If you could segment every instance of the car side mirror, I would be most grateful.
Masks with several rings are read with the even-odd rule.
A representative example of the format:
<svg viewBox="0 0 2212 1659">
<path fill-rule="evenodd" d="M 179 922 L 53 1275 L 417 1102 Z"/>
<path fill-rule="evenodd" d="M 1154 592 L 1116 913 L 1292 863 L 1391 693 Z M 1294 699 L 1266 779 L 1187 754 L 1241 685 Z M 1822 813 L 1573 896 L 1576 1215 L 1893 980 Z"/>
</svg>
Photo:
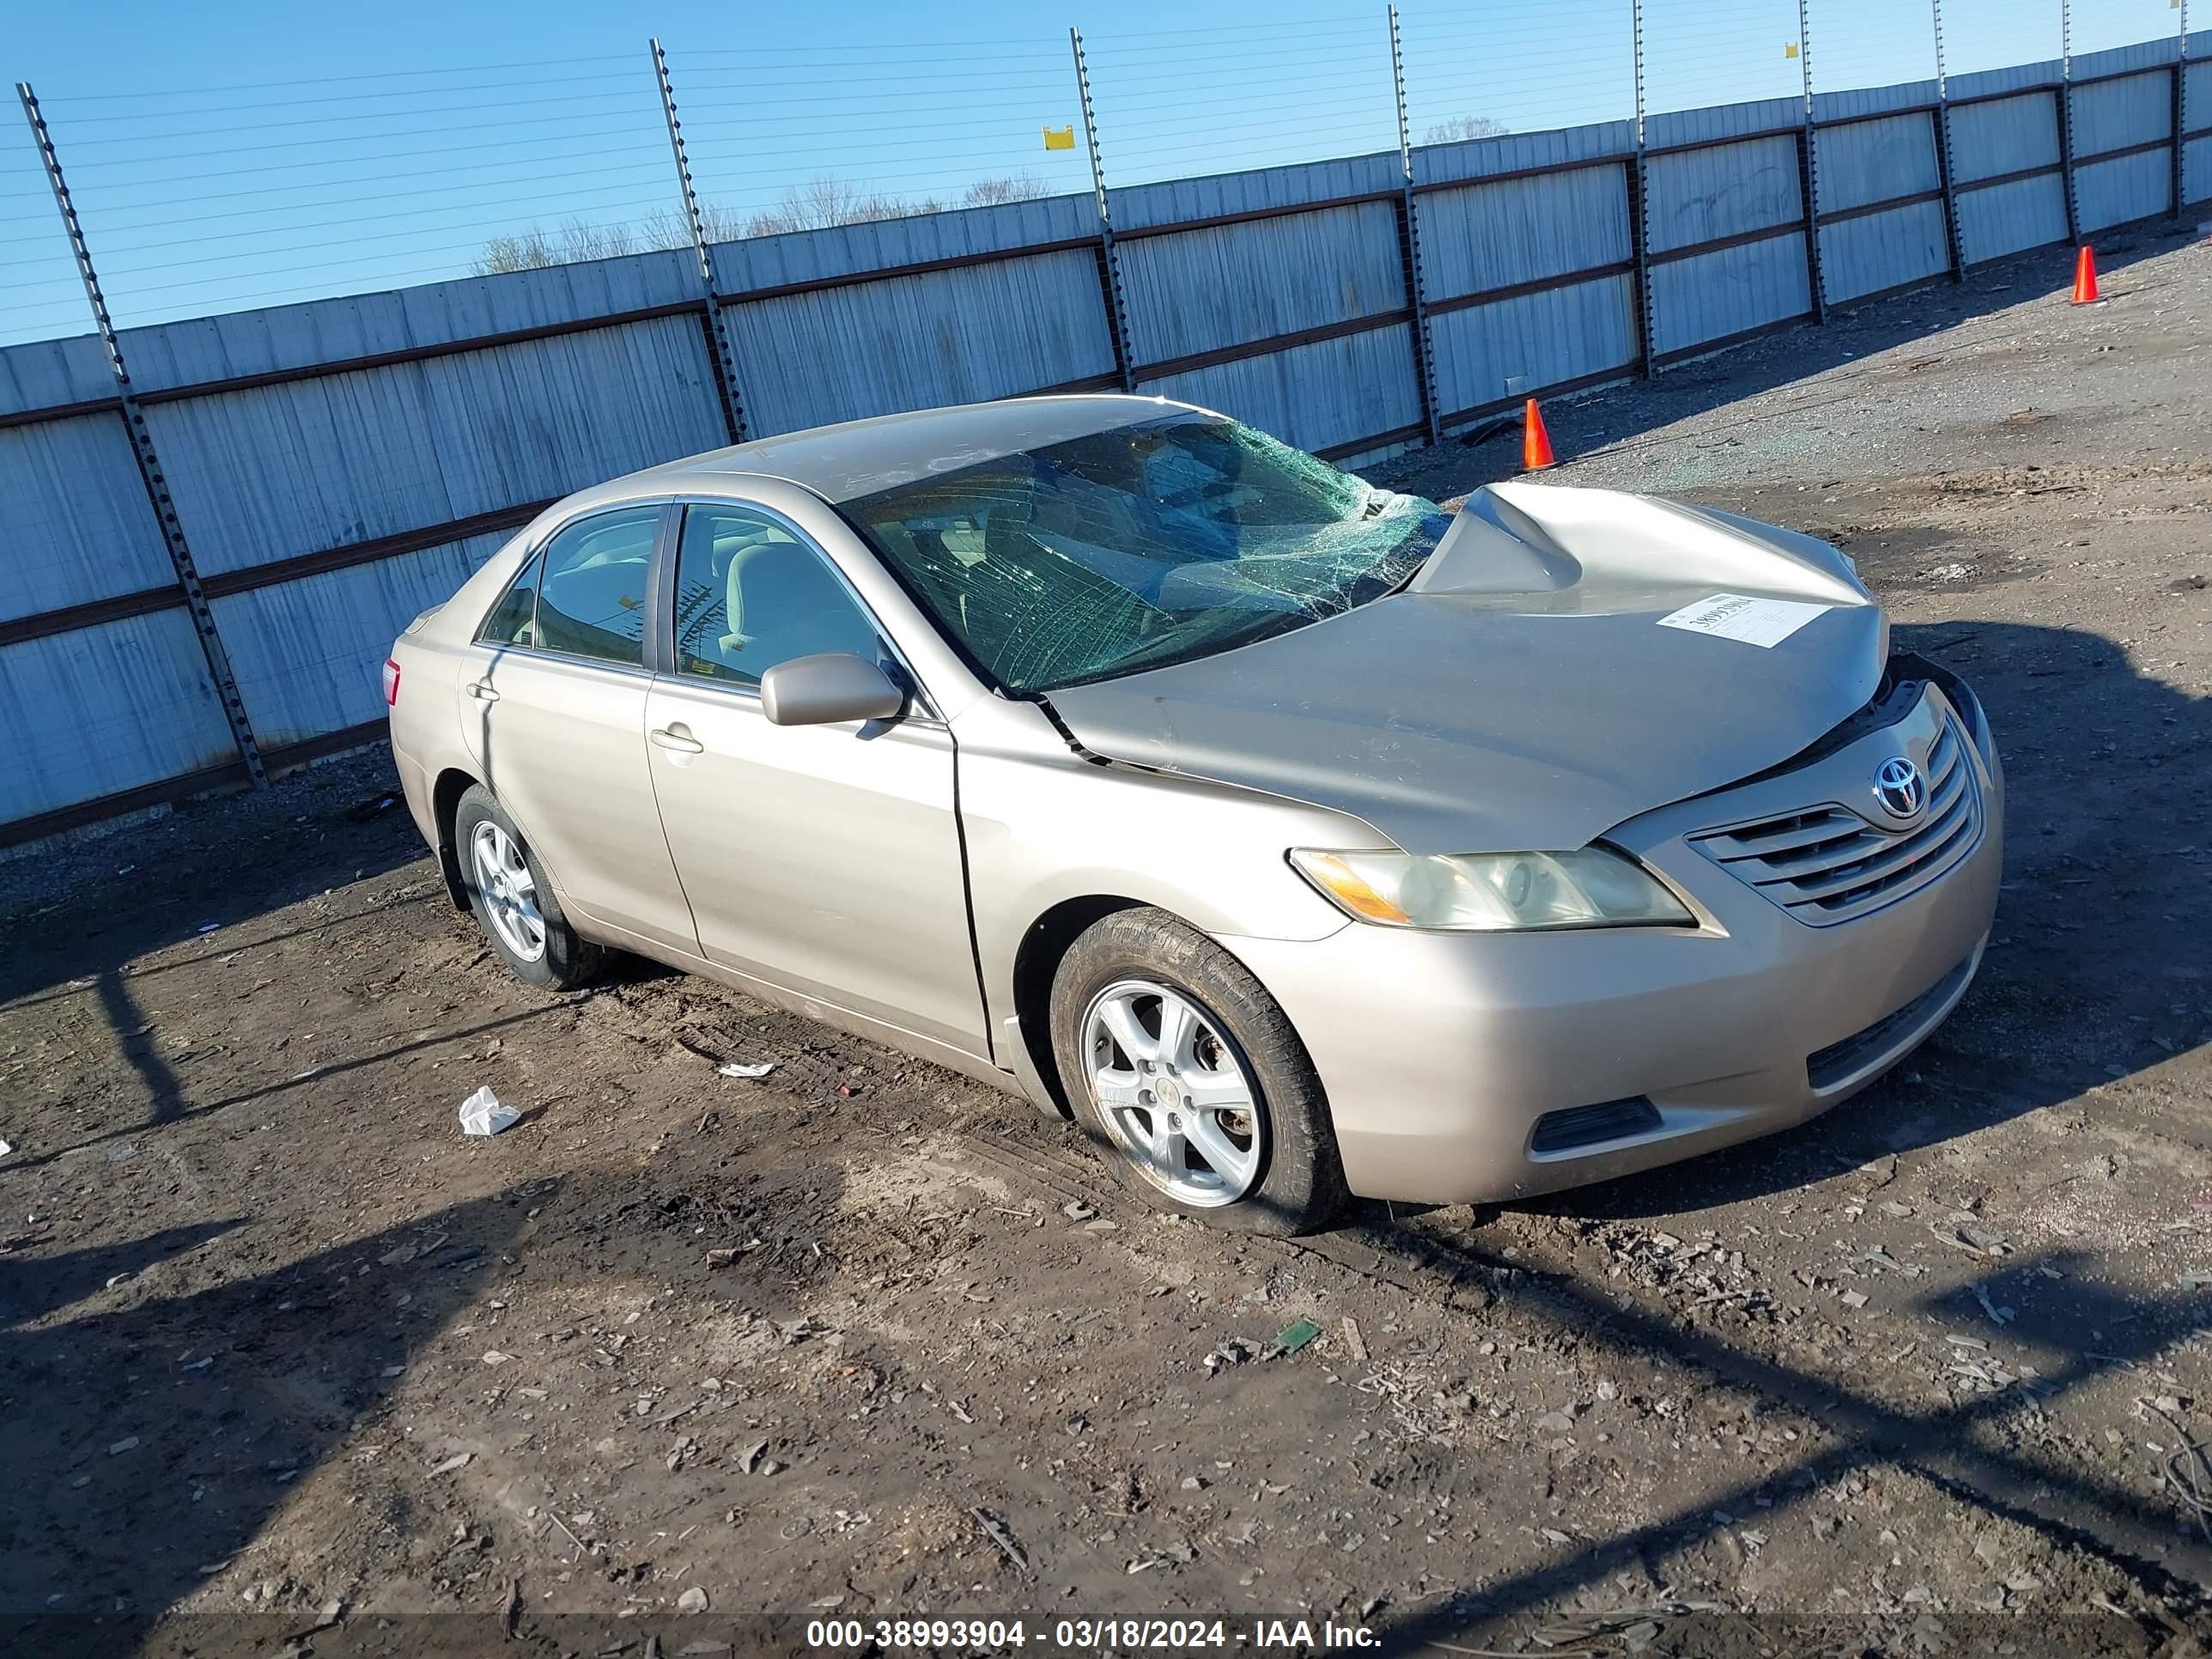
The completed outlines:
<svg viewBox="0 0 2212 1659">
<path fill-rule="evenodd" d="M 878 664 L 848 653 L 823 653 L 790 659 L 766 670 L 758 690 L 768 721 L 781 726 L 805 726 L 891 719 L 902 711 L 907 697 Z"/>
</svg>

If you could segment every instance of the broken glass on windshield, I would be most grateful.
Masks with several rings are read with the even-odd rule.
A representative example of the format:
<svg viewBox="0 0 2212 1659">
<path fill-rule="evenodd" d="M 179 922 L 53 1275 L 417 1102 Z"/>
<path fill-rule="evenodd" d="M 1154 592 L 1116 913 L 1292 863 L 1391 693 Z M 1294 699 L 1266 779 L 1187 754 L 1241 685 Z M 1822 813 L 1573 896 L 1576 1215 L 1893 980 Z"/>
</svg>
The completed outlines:
<svg viewBox="0 0 2212 1659">
<path fill-rule="evenodd" d="M 1426 499 L 1382 490 L 1254 430 L 1216 416 L 1176 413 L 915 482 L 843 504 L 883 557 L 948 633 L 998 682 L 1015 690 L 1042 690 L 1203 656 L 1322 619 L 1394 591 L 1413 574 L 1447 528 L 1450 517 Z"/>
</svg>

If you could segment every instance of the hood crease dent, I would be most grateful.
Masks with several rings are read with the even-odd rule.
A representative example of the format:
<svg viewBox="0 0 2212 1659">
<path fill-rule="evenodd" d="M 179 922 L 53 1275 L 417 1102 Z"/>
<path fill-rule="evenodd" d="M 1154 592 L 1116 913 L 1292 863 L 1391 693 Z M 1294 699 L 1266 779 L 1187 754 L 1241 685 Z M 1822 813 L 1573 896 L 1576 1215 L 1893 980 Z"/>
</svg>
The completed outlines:
<svg viewBox="0 0 2212 1659">
<path fill-rule="evenodd" d="M 1815 539 L 1727 514 L 1608 491 L 1511 483 L 1477 490 L 1406 591 L 1271 637 L 1201 659 L 1052 691 L 1048 702 L 1084 747 L 1107 759 L 1247 788 L 1349 814 L 1413 854 L 1454 854 L 1578 848 L 1638 814 L 1715 789 L 1782 763 L 1855 713 L 1875 692 L 1887 653 L 1887 621 L 1841 554 Z M 1658 623 L 1662 617 L 1722 592 L 1829 606 L 1771 647 Z"/>
</svg>

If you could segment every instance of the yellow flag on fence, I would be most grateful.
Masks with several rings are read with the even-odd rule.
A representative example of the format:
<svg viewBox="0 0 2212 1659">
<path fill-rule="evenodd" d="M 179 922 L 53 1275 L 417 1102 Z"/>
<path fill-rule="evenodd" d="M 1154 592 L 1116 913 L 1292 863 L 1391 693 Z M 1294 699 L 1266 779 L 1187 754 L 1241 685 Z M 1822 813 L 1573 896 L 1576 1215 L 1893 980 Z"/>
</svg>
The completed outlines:
<svg viewBox="0 0 2212 1659">
<path fill-rule="evenodd" d="M 1054 128 L 1048 125 L 1042 128 L 1043 148 L 1047 150 L 1072 150 L 1074 147 L 1074 136 L 1073 124 L 1067 126 Z"/>
</svg>

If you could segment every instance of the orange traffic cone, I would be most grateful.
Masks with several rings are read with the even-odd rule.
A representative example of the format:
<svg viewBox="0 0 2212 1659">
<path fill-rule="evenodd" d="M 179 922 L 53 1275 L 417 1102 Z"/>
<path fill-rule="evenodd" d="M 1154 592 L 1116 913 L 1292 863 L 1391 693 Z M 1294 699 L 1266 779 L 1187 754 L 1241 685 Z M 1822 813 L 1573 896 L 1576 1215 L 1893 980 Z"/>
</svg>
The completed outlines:
<svg viewBox="0 0 2212 1659">
<path fill-rule="evenodd" d="M 2071 303 L 2077 306 L 2099 303 L 2099 289 L 2093 251 L 2088 246 L 2083 246 L 2079 251 Z"/>
<path fill-rule="evenodd" d="M 1555 459 L 1547 429 L 1536 400 L 1529 398 L 1525 403 L 1522 467 L 1524 471 L 1545 470 L 1554 465 Z"/>
</svg>

